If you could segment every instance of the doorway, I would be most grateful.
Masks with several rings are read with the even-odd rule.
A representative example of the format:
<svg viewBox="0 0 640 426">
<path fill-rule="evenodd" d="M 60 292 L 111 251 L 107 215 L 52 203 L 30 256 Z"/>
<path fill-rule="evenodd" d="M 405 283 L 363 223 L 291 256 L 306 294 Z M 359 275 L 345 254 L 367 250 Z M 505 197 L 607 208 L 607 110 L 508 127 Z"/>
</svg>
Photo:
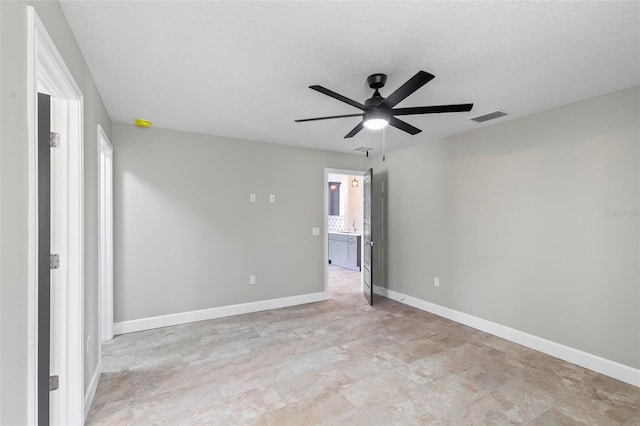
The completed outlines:
<svg viewBox="0 0 640 426">
<path fill-rule="evenodd" d="M 84 420 L 83 399 L 84 395 L 83 312 L 83 95 L 32 6 L 28 6 L 28 59 L 27 63 L 28 83 L 28 171 L 29 175 L 28 198 L 28 305 L 27 416 L 28 424 L 82 424 Z"/>
<path fill-rule="evenodd" d="M 362 171 L 335 169 L 325 169 L 324 189 L 325 199 L 323 214 L 325 221 L 325 293 L 328 298 L 338 295 L 348 295 L 352 294 L 357 297 L 362 294 L 363 282 L 363 205 L 364 201 L 363 192 L 363 179 L 366 172 Z"/>
</svg>

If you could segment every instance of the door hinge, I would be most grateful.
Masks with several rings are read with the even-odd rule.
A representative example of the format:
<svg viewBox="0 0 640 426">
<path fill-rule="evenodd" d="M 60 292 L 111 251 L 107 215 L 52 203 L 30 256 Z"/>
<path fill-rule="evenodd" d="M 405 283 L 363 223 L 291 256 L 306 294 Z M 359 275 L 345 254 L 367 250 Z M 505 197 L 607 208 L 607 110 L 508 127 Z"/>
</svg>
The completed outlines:
<svg viewBox="0 0 640 426">
<path fill-rule="evenodd" d="M 54 375 L 49 377 L 49 391 L 53 391 L 58 389 L 59 387 L 59 377 L 58 375 Z"/>
<path fill-rule="evenodd" d="M 56 132 L 50 132 L 50 147 L 58 147 L 59 145 L 59 134 Z"/>
<path fill-rule="evenodd" d="M 50 254 L 50 269 L 58 269 L 60 264 L 60 256 L 57 254 Z"/>
</svg>

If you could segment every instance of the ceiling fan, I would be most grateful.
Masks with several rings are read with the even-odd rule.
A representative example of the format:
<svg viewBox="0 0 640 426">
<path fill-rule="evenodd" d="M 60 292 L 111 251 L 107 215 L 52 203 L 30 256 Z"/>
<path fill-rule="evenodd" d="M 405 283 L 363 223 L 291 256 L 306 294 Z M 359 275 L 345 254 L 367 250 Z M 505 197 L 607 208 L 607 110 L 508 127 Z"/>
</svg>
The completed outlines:
<svg viewBox="0 0 640 426">
<path fill-rule="evenodd" d="M 380 129 L 388 125 L 395 127 L 412 135 L 418 134 L 421 130 L 397 118 L 395 116 L 455 112 L 471 111 L 473 103 L 400 108 L 393 108 L 399 103 L 435 77 L 431 74 L 424 71 L 420 71 L 386 98 L 382 97 L 378 91 L 386 84 L 387 75 L 379 73 L 370 75 L 367 79 L 368 86 L 374 90 L 374 95 L 362 104 L 319 85 L 308 86 L 310 88 L 361 110 L 361 113 L 302 119 L 295 120 L 295 122 L 302 122 L 352 117 L 362 117 L 362 121 L 343 138 L 352 138 L 365 127 L 372 129 Z"/>
</svg>

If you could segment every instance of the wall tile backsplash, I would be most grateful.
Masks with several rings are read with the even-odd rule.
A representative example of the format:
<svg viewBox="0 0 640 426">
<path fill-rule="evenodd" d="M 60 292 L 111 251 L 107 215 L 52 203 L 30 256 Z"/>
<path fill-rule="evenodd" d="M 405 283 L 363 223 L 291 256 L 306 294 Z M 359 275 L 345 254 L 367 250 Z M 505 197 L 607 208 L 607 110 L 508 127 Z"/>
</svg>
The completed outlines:
<svg viewBox="0 0 640 426">
<path fill-rule="evenodd" d="M 344 229 L 344 216 L 330 216 L 332 215 L 328 216 L 328 230 L 329 232 L 336 231 L 343 231 Z"/>
</svg>

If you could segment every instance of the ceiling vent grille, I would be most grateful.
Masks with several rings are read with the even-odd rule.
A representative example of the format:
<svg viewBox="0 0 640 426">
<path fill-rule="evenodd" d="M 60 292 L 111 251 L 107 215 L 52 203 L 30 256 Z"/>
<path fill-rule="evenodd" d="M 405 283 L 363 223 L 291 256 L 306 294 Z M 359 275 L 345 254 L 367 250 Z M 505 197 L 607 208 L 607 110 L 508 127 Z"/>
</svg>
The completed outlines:
<svg viewBox="0 0 640 426">
<path fill-rule="evenodd" d="M 355 151 L 364 152 L 370 152 L 375 151 L 375 148 L 370 147 L 366 147 L 363 146 L 352 149 Z"/>
<path fill-rule="evenodd" d="M 501 111 L 496 111 L 485 114 L 484 114 L 470 119 L 477 122 L 483 122 L 501 117 L 508 115 L 505 112 Z"/>
</svg>

